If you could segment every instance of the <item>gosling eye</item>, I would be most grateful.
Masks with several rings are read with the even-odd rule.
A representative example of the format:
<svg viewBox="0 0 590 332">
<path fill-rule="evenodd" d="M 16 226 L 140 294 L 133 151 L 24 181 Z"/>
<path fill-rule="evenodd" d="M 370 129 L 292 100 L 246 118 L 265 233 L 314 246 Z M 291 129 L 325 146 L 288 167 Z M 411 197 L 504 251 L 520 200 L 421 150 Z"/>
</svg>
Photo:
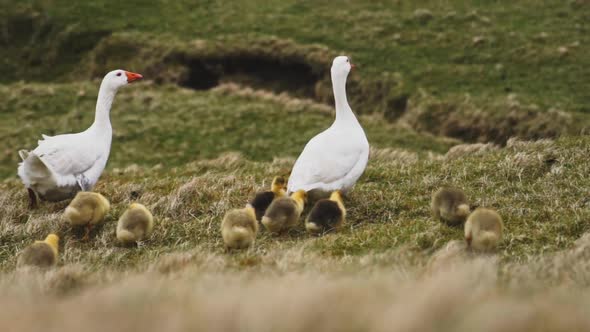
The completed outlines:
<svg viewBox="0 0 590 332">
<path fill-rule="evenodd" d="M 118 72 L 116 76 L 120 76 L 123 74 L 120 72 Z"/>
</svg>

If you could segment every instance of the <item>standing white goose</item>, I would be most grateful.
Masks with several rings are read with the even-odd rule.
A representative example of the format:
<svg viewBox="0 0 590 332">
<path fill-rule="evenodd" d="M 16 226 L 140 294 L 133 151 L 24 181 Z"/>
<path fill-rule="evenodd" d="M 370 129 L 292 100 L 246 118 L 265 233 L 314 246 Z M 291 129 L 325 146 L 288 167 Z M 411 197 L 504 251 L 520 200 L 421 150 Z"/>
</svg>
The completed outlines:
<svg viewBox="0 0 590 332">
<path fill-rule="evenodd" d="M 346 80 L 349 73 L 354 66 L 346 56 L 338 56 L 333 61 L 331 69 L 331 76 L 335 101 L 336 115 L 335 120 L 329 128 L 312 138 L 306 145 L 303 151 L 296 161 L 289 178 L 288 187 L 289 193 L 299 190 L 312 191 L 323 195 L 339 189 L 344 194 L 352 188 L 365 169 L 368 161 L 369 151 L 369 144 L 363 129 L 349 106 L 346 95 Z"/>
<path fill-rule="evenodd" d="M 119 88 L 142 78 L 142 75 L 122 70 L 115 70 L 110 72 L 103 78 L 98 95 L 94 122 L 88 129 L 80 133 L 52 136 L 42 135 L 43 139 L 38 141 L 38 146 L 32 151 L 20 150 L 19 155 L 22 160 L 18 168 L 18 174 L 28 191 L 31 207 L 35 207 L 37 203 L 37 194 L 42 200 L 53 201 L 60 201 L 73 197 L 79 190 L 86 191 L 91 190 L 99 178 L 105 167 L 109 156 L 112 138 L 112 129 L 110 121 L 110 110 L 115 96 Z"/>
</svg>

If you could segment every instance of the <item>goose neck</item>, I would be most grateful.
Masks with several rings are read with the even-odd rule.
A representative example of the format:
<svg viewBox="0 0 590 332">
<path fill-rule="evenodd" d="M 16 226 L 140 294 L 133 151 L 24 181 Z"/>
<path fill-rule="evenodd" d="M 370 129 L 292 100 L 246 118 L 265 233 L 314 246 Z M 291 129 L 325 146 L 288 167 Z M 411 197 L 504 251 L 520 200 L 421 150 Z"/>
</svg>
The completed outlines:
<svg viewBox="0 0 590 332">
<path fill-rule="evenodd" d="M 99 127 L 110 127 L 110 112 L 114 98 L 116 94 L 116 90 L 104 84 L 104 81 L 101 85 L 98 95 L 96 107 L 94 126 Z"/>
<path fill-rule="evenodd" d="M 355 117 L 349 105 L 347 100 L 346 89 L 346 77 L 341 77 L 336 75 L 332 75 L 332 79 L 333 91 L 335 100 L 336 116 L 336 122 L 347 121 Z"/>
</svg>

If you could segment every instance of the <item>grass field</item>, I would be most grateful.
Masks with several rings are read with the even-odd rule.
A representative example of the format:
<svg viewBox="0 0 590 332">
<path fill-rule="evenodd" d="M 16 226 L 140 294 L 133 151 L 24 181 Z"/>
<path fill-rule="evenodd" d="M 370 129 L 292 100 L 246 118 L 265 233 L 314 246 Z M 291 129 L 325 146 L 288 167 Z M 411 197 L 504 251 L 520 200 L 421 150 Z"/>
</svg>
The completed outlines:
<svg viewBox="0 0 590 332">
<path fill-rule="evenodd" d="M 13 331 L 59 330 L 64 331 L 190 330 L 257 331 L 584 331 L 589 330 L 590 278 L 590 135 L 590 3 L 586 1 L 377 1 L 158 1 L 148 6 L 139 1 L 0 1 L 0 264 L 0 330 Z M 273 176 L 287 173 L 306 142 L 333 121 L 329 74 L 330 59 L 347 53 L 360 68 L 349 77 L 349 99 L 367 134 L 372 149 L 368 168 L 346 201 L 348 216 L 343 231 L 316 238 L 305 233 L 303 226 L 278 238 L 262 231 L 251 250 L 226 253 L 218 227 L 227 210 L 242 206 L 258 191 L 268 187 Z M 28 210 L 26 192 L 16 176 L 19 148 L 33 148 L 40 136 L 84 130 L 92 121 L 100 77 L 117 67 L 145 74 L 145 80 L 120 90 L 111 113 L 114 135 L 110 161 L 95 190 L 104 194 L 113 204 L 104 224 L 93 231 L 88 242 L 62 222 L 62 213 L 67 203 L 43 203 L 38 210 Z M 496 255 L 472 255 L 462 250 L 463 229 L 444 226 L 429 215 L 430 194 L 444 184 L 463 188 L 474 206 L 494 207 L 504 218 L 507 231 Z M 120 247 L 115 240 L 116 219 L 136 199 L 152 210 L 157 223 L 152 237 L 135 248 Z M 48 271 L 15 270 L 18 251 L 52 231 L 61 236 L 59 266 Z"/>
</svg>

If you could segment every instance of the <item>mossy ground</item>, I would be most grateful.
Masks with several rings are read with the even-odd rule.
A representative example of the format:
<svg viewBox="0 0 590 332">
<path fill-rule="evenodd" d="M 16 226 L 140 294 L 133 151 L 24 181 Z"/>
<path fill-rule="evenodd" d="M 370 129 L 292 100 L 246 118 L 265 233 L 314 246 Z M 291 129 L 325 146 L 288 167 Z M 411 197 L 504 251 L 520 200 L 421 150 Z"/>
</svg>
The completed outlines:
<svg viewBox="0 0 590 332">
<path fill-rule="evenodd" d="M 205 328 L 223 330 L 388 330 L 395 326 L 402 330 L 497 330 L 549 328 L 566 331 L 587 329 L 587 317 L 575 308 L 587 307 L 590 214 L 589 139 L 590 63 L 588 58 L 590 5 L 587 1 L 523 1 L 504 3 L 477 1 L 350 1 L 337 4 L 321 1 L 258 1 L 216 2 L 161 1 L 149 6 L 132 1 L 0 3 L 0 96 L 0 295 L 0 327 L 16 313 L 38 317 L 30 323 L 6 324 L 21 331 L 35 330 L 39 321 L 71 330 L 104 328 L 98 323 L 114 317 L 144 330 Z M 361 69 L 350 76 L 349 93 L 352 107 L 359 115 L 372 147 L 368 169 L 346 201 L 349 216 L 342 232 L 318 237 L 307 235 L 302 227 L 276 238 L 262 230 L 252 250 L 225 253 L 218 226 L 226 210 L 243 206 L 256 191 L 268 188 L 273 175 L 286 174 L 306 142 L 333 121 L 328 70 L 332 55 L 349 54 Z M 114 66 L 146 74 L 146 80 L 120 90 L 111 113 L 115 137 L 108 166 L 95 189 L 111 200 L 112 208 L 104 224 L 93 231 L 90 242 L 81 241 L 81 233 L 64 224 L 60 215 L 67 203 L 44 204 L 37 210 L 28 210 L 26 192 L 15 175 L 19 148 L 33 148 L 42 133 L 50 135 L 83 130 L 91 123 L 100 76 Z M 496 256 L 474 257 L 448 249 L 462 237 L 462 229 L 445 226 L 429 216 L 430 194 L 444 184 L 463 188 L 474 206 L 496 208 L 505 220 L 506 232 Z M 117 219 L 128 204 L 136 200 L 151 208 L 157 221 L 153 236 L 136 248 L 119 247 L 114 236 Z M 16 255 L 27 244 L 54 231 L 62 237 L 59 267 L 48 272 L 15 271 Z M 250 63 L 255 58 L 286 77 L 235 70 L 236 64 Z M 188 88 L 196 70 L 220 80 L 219 84 L 200 90 Z M 93 298 L 104 311 L 79 310 L 81 321 L 65 315 Z M 489 320 L 506 312 L 517 313 L 503 325 Z M 153 315 L 145 303 L 156 303 L 166 314 Z M 125 315 L 128 303 L 134 303 L 137 315 L 133 320 Z M 298 77 L 293 68 L 307 72 Z M 331 307 L 338 315 L 325 314 Z M 462 145 L 475 142 L 495 144 Z"/>
</svg>

